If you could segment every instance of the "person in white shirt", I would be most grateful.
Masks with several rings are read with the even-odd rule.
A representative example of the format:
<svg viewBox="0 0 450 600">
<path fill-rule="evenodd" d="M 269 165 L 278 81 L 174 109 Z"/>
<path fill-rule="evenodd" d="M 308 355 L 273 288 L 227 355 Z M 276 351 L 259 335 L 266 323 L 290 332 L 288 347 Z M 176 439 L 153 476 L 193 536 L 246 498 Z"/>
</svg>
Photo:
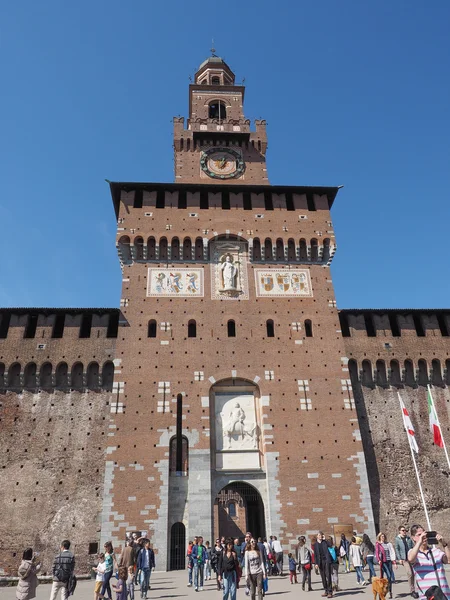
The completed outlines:
<svg viewBox="0 0 450 600">
<path fill-rule="evenodd" d="M 256 540 L 252 538 L 247 546 L 247 548 L 244 556 L 244 560 L 247 583 L 250 591 L 251 600 L 255 600 L 256 592 L 256 588 L 258 591 L 258 599 L 263 600 L 263 581 L 266 577 L 266 571 L 263 558 L 257 544 Z"/>
<path fill-rule="evenodd" d="M 101 591 L 103 580 L 103 575 L 105 571 L 106 567 L 105 562 L 105 557 L 103 553 L 100 553 L 98 556 L 99 562 L 97 566 L 92 569 L 96 572 L 96 581 L 94 591 L 94 600 L 99 600 L 99 596 Z"/>
<path fill-rule="evenodd" d="M 276 558 L 276 563 L 279 574 L 279 575 L 283 575 L 283 550 L 282 546 L 280 542 L 277 538 L 277 536 L 273 536 L 273 539 L 272 548 Z"/>
</svg>

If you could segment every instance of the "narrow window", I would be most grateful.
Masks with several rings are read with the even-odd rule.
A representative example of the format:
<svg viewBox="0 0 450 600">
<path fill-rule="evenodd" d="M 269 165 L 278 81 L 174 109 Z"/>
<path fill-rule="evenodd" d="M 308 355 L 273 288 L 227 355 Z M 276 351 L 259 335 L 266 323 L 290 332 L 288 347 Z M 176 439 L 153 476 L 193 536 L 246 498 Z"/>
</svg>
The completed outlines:
<svg viewBox="0 0 450 600">
<path fill-rule="evenodd" d="M 57 365 L 55 376 L 56 389 L 66 389 L 68 385 L 68 364 L 64 362 Z"/>
<path fill-rule="evenodd" d="M 103 365 L 102 374 L 102 388 L 107 391 L 112 391 L 113 386 L 114 374 L 114 364 L 112 361 L 108 361 Z"/>
<path fill-rule="evenodd" d="M 215 76 L 216 77 L 212 77 L 211 84 L 214 85 L 220 85 L 220 78 Z"/>
<path fill-rule="evenodd" d="M 91 334 L 92 322 L 92 314 L 88 313 L 86 313 L 82 315 L 82 320 L 80 328 L 79 337 L 82 338 L 89 338 Z"/>
<path fill-rule="evenodd" d="M 235 518 L 236 516 L 236 505 L 234 502 L 230 502 L 228 505 L 228 513 L 230 518 Z"/>
<path fill-rule="evenodd" d="M 445 337 L 449 336 L 449 333 L 445 315 L 441 313 L 437 313 L 437 318 L 440 330 L 442 336 Z"/>
<path fill-rule="evenodd" d="M 25 366 L 24 372 L 24 389 L 34 389 L 36 386 L 36 363 L 30 363 Z"/>
<path fill-rule="evenodd" d="M 119 314 L 118 312 L 114 312 L 109 315 L 108 325 L 107 332 L 107 338 L 117 338 L 118 334 L 119 320 Z"/>
<path fill-rule="evenodd" d="M 307 247 L 306 241 L 305 239 L 301 239 L 300 242 L 299 247 L 300 245 L 300 260 L 302 261 L 306 261 L 308 260 Z"/>
<path fill-rule="evenodd" d="M 97 362 L 93 362 L 88 365 L 87 374 L 87 385 L 88 389 L 93 390 L 99 390 L 99 366 Z"/>
<path fill-rule="evenodd" d="M 284 245 L 283 240 L 279 239 L 276 242 L 276 260 L 279 261 L 283 261 L 285 257 L 284 256 Z"/>
<path fill-rule="evenodd" d="M 52 372 L 52 365 L 47 362 L 42 365 L 40 369 L 40 387 L 47 390 L 53 387 Z"/>
<path fill-rule="evenodd" d="M 308 319 L 305 321 L 304 328 L 305 326 L 305 333 L 306 337 L 313 337 L 312 321 Z"/>
<path fill-rule="evenodd" d="M 274 321 L 272 320 L 268 320 L 267 319 L 266 324 L 267 337 L 274 337 Z"/>
<path fill-rule="evenodd" d="M 415 387 L 416 385 L 414 369 L 412 361 L 408 359 L 408 360 L 405 361 L 404 366 L 404 373 L 405 371 L 404 380 L 406 385 L 411 387 Z"/>
<path fill-rule="evenodd" d="M 252 207 L 251 196 L 250 192 L 244 192 L 243 195 L 243 202 L 244 210 L 252 210 Z"/>
<path fill-rule="evenodd" d="M 269 191 L 265 191 L 264 194 L 264 196 L 265 210 L 272 211 L 273 211 L 273 204 L 272 193 Z"/>
<path fill-rule="evenodd" d="M 201 191 L 200 194 L 200 209 L 209 209 L 209 201 L 208 192 L 204 191 Z"/>
<path fill-rule="evenodd" d="M 373 382 L 372 367 L 371 362 L 365 359 L 362 363 L 362 385 L 366 386 L 371 387 L 373 386 Z"/>
<path fill-rule="evenodd" d="M 376 337 L 376 330 L 374 326 L 373 317 L 370 313 L 366 313 L 365 312 L 364 317 L 365 326 L 368 337 Z"/>
<path fill-rule="evenodd" d="M 195 242 L 195 260 L 197 261 L 201 261 L 204 259 L 203 254 L 203 242 L 202 238 L 197 238 Z"/>
<path fill-rule="evenodd" d="M 233 320 L 229 320 L 227 324 L 227 327 L 228 337 L 236 337 L 236 330 L 235 321 Z"/>
<path fill-rule="evenodd" d="M 433 359 L 432 362 L 432 371 L 431 376 L 432 384 L 435 386 L 441 386 L 443 385 L 443 381 L 440 361 L 437 359 Z"/>
<path fill-rule="evenodd" d="M 311 239 L 311 261 L 313 262 L 317 262 L 318 260 L 318 244 L 317 239 Z"/>
<path fill-rule="evenodd" d="M 183 260 L 188 261 L 192 260 L 192 243 L 190 238 L 185 238 L 184 242 L 183 243 Z"/>
<path fill-rule="evenodd" d="M 222 194 L 222 209 L 225 210 L 230 210 L 230 195 L 228 191 L 223 191 Z"/>
<path fill-rule="evenodd" d="M 180 260 L 180 243 L 178 238 L 173 238 L 171 244 L 171 259 L 174 260 Z"/>
<path fill-rule="evenodd" d="M 417 336 L 419 337 L 423 337 L 425 336 L 425 332 L 420 314 L 414 313 L 413 316 L 413 320 L 416 331 Z"/>
<path fill-rule="evenodd" d="M 286 197 L 286 207 L 287 211 L 294 211 L 295 209 L 293 199 L 293 194 L 290 192 L 288 192 L 285 197 Z"/>
<path fill-rule="evenodd" d="M 339 315 L 340 325 L 343 338 L 344 337 L 351 337 L 351 334 L 348 321 L 348 317 L 347 314 L 340 312 Z"/>
<path fill-rule="evenodd" d="M 134 243 L 134 247 L 135 259 L 139 261 L 143 261 L 143 238 L 139 236 L 135 238 Z"/>
<path fill-rule="evenodd" d="M 273 254 L 272 243 L 270 239 L 266 239 L 265 242 L 264 248 L 265 258 L 266 261 L 271 261 L 273 258 Z"/>
<path fill-rule="evenodd" d="M 326 263 L 330 260 L 330 241 L 327 237 L 323 242 L 323 251 L 322 260 L 325 264 Z"/>
<path fill-rule="evenodd" d="M 168 257 L 168 244 L 167 239 L 164 237 L 160 239 L 159 250 L 159 257 L 161 261 L 163 261 L 161 260 L 167 261 Z"/>
<path fill-rule="evenodd" d="M 307 206 L 309 211 L 316 211 L 316 209 L 313 195 L 311 194 L 307 194 Z"/>
<path fill-rule="evenodd" d="M 253 260 L 256 261 L 261 261 L 261 244 L 259 238 L 255 238 L 253 242 Z"/>
<path fill-rule="evenodd" d="M 142 208 L 143 204 L 143 190 L 138 188 L 135 192 L 134 199 L 133 208 Z"/>
<path fill-rule="evenodd" d="M 156 245 L 155 238 L 153 237 L 149 237 L 147 241 L 147 256 L 148 260 L 154 260 L 156 257 Z"/>
<path fill-rule="evenodd" d="M 401 387 L 402 385 L 402 381 L 401 377 L 399 364 L 397 360 L 392 360 L 390 363 L 390 384 L 393 386 L 397 387 Z"/>
<path fill-rule="evenodd" d="M 76 390 L 79 390 L 83 388 L 83 367 L 82 363 L 78 362 L 73 365 L 71 375 L 71 387 Z"/>
<path fill-rule="evenodd" d="M 385 361 L 381 360 L 377 360 L 376 363 L 376 382 L 378 386 L 383 387 L 387 387 L 387 378 Z"/>
<path fill-rule="evenodd" d="M 450 359 L 447 359 L 445 365 L 446 378 L 445 382 L 448 387 L 450 384 Z"/>
<path fill-rule="evenodd" d="M 16 389 L 20 388 L 21 382 L 20 376 L 21 372 L 21 365 L 18 363 L 13 363 L 10 367 L 8 373 L 8 387 L 11 389 Z"/>
<path fill-rule="evenodd" d="M 429 383 L 428 370 L 426 361 L 422 359 L 421 358 L 418 362 L 418 384 L 421 386 L 425 386 Z"/>
<path fill-rule="evenodd" d="M 401 331 L 398 322 L 397 315 L 394 313 L 389 313 L 388 315 L 391 331 L 393 337 L 400 337 L 401 335 Z"/>
<path fill-rule="evenodd" d="M 2 318 L 0 324 L 0 339 L 6 339 L 7 337 L 10 324 L 11 314 L 9 313 L 3 313 Z"/>
<path fill-rule="evenodd" d="M 52 333 L 52 338 L 61 338 L 63 337 L 65 322 L 65 315 L 64 313 L 62 314 L 57 314 L 55 317 Z"/>
<path fill-rule="evenodd" d="M 295 261 L 296 259 L 296 253 L 295 242 L 293 239 L 289 239 L 288 242 L 288 260 L 291 261 Z"/>
<path fill-rule="evenodd" d="M 350 359 L 348 363 L 349 372 L 352 386 L 354 388 L 359 385 L 358 368 L 357 362 L 353 359 Z"/>
<path fill-rule="evenodd" d="M 226 108 L 224 103 L 220 101 L 213 101 L 209 106 L 209 118 L 212 119 L 217 119 L 222 120 L 226 119 Z"/>
<path fill-rule="evenodd" d="M 156 320 L 153 320 L 153 319 L 148 322 L 148 337 L 151 338 L 156 338 L 157 329 L 157 325 Z"/>
<path fill-rule="evenodd" d="M 25 338 L 30 338 L 30 339 L 35 337 L 38 319 L 38 315 L 36 314 L 30 314 L 27 318 L 27 323 L 25 328 L 24 337 Z"/>
<path fill-rule="evenodd" d="M 0 389 L 4 389 L 5 382 L 4 380 L 5 368 L 5 364 L 0 362 Z"/>
<path fill-rule="evenodd" d="M 164 209 L 165 207 L 165 194 L 164 190 L 158 190 L 157 192 L 155 208 L 158 209 Z"/>
<path fill-rule="evenodd" d="M 187 207 L 187 197 L 186 190 L 179 190 L 178 199 L 178 208 L 181 209 L 186 209 Z"/>
<path fill-rule="evenodd" d="M 194 320 L 190 320 L 188 323 L 188 337 L 193 338 L 197 337 L 196 336 L 196 321 Z"/>
</svg>

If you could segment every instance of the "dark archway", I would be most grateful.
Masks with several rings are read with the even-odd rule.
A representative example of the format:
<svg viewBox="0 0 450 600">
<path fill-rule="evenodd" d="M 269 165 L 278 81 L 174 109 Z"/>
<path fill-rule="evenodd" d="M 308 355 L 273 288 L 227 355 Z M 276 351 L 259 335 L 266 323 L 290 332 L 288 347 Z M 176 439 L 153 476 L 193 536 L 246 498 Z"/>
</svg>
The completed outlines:
<svg viewBox="0 0 450 600">
<path fill-rule="evenodd" d="M 181 570 L 185 568 L 186 533 L 185 526 L 182 522 L 177 522 L 171 526 L 170 545 L 170 559 L 169 570 Z"/>
<path fill-rule="evenodd" d="M 256 538 L 266 536 L 265 523 L 265 514 L 264 505 L 260 494 L 256 488 L 245 482 L 239 481 L 227 485 L 218 493 L 214 505 L 214 519 L 215 537 L 222 536 L 236 538 L 242 538 L 248 530 Z"/>
</svg>

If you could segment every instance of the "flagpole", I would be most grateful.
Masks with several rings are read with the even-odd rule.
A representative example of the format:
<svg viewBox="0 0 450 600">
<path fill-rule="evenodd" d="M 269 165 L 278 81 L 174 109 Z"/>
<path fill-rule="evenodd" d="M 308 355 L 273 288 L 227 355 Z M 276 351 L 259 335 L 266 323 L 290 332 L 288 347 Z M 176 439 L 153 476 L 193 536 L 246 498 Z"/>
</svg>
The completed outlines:
<svg viewBox="0 0 450 600">
<path fill-rule="evenodd" d="M 441 437 L 442 438 L 443 446 L 446 458 L 449 467 L 450 469 L 450 461 L 442 431 L 442 429 L 436 409 L 433 396 L 432 395 L 431 391 L 431 387 L 428 383 L 428 392 L 430 396 L 432 406 L 434 410 L 440 431 Z"/>
<path fill-rule="evenodd" d="M 421 497 L 424 511 L 427 523 L 428 531 L 432 530 L 429 516 L 426 504 L 423 490 L 416 461 L 413 448 L 411 442 L 409 433 L 407 432 L 408 443 L 410 448 L 412 460 L 413 462 L 416 475 L 420 492 Z M 403 411 L 402 400 L 399 392 L 397 392 L 401 407 Z"/>
</svg>

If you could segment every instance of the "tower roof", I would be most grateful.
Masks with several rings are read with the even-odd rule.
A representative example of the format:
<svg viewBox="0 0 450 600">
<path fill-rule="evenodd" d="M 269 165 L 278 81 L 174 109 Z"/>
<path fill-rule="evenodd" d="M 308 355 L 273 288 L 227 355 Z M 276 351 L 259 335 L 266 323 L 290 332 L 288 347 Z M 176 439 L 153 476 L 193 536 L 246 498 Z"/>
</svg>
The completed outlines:
<svg viewBox="0 0 450 600">
<path fill-rule="evenodd" d="M 234 73 L 224 59 L 218 56 L 217 57 L 214 53 L 201 63 L 195 75 L 195 82 L 206 83 L 206 81 L 201 81 L 208 75 L 201 76 L 209 70 L 212 70 L 218 73 L 222 72 L 223 76 L 222 85 L 234 85 L 235 79 Z"/>
</svg>

